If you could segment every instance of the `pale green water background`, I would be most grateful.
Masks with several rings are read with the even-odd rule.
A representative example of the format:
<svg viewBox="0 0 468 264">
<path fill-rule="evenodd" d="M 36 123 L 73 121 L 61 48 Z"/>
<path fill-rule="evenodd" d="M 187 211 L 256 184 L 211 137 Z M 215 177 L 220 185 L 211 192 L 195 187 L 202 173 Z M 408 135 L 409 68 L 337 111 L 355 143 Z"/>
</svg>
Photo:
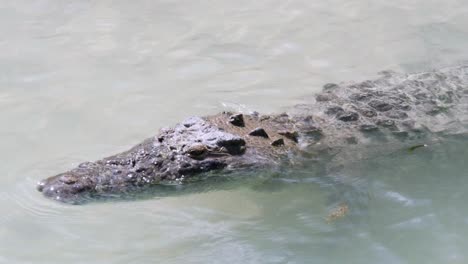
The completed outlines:
<svg viewBox="0 0 468 264">
<path fill-rule="evenodd" d="M 459 0 L 367 1 L 362 0 L 298 1 L 40 1 L 2 0 L 0 7 L 0 263 L 468 263 L 468 142 L 455 139 L 410 153 L 403 152 L 359 164 L 333 175 L 317 175 L 304 168 L 281 173 L 269 180 L 253 175 L 253 181 L 210 185 L 209 190 L 189 189 L 165 197 L 126 202 L 98 203 L 81 206 L 68 206 L 45 199 L 34 188 L 39 179 L 68 169 L 86 160 L 93 160 L 122 151 L 157 132 L 160 127 L 173 124 L 188 116 L 214 113 L 229 108 L 267 112 L 278 112 L 296 103 L 303 103 L 325 83 L 373 78 L 378 71 L 387 69 L 410 72 L 455 65 L 468 59 L 468 2 Z M 350 215 L 329 225 L 324 218 L 333 207 L 343 201 L 349 204 Z"/>
</svg>

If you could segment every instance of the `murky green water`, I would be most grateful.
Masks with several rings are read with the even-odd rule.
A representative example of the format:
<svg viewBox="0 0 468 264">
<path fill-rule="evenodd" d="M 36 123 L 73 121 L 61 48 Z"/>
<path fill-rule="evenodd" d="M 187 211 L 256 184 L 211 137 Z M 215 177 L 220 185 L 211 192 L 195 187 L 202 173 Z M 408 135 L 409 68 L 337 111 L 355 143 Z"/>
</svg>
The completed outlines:
<svg viewBox="0 0 468 264">
<path fill-rule="evenodd" d="M 325 83 L 373 78 L 378 71 L 386 69 L 408 72 L 457 64 L 468 59 L 468 4 L 464 1 L 363 1 L 64 1 L 4 1 L 0 6 L 0 263 L 346 263 L 468 263 L 468 191 L 468 141 L 461 139 L 450 139 L 410 153 L 403 151 L 355 164 L 330 174 L 320 174 L 310 167 L 275 173 L 256 174 L 241 180 L 194 185 L 133 201 L 98 203 L 81 206 L 68 206 L 45 199 L 34 189 L 37 180 L 68 169 L 85 160 L 93 160 L 122 151 L 155 133 L 161 127 L 173 124 L 188 116 L 215 113 L 226 108 L 278 112 L 295 103 L 303 103 Z M 341 203 L 347 204 L 349 211 L 346 217 L 327 223 L 326 216 Z"/>
</svg>

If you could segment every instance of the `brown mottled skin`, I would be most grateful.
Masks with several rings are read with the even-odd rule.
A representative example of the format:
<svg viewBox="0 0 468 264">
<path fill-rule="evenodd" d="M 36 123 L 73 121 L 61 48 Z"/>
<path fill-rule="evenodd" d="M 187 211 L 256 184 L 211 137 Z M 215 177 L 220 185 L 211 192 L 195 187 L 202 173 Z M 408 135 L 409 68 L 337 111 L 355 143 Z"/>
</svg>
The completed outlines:
<svg viewBox="0 0 468 264">
<path fill-rule="evenodd" d="M 310 157 L 321 160 L 329 167 L 338 166 L 391 150 L 422 143 L 449 135 L 467 136 L 468 127 L 468 65 L 428 72 L 408 75 L 385 72 L 376 80 L 344 84 L 328 84 L 310 103 L 294 106 L 288 114 L 271 115 L 224 113 L 203 117 L 192 117 L 171 128 L 162 129 L 159 134 L 144 141 L 128 151 L 94 162 L 84 163 L 75 168 L 39 182 L 38 189 L 47 197 L 69 203 L 81 203 L 84 199 L 97 198 L 111 194 L 138 191 L 143 187 L 167 183 L 182 183 L 195 176 L 210 172 L 220 175 L 230 172 L 293 165 L 296 158 L 306 160 Z"/>
</svg>

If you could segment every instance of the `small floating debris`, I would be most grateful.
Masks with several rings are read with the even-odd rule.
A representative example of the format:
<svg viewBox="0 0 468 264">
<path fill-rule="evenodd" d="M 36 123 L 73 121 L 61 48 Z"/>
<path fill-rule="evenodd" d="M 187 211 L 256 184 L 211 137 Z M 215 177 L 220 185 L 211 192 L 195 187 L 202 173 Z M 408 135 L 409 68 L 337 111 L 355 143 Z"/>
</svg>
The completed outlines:
<svg viewBox="0 0 468 264">
<path fill-rule="evenodd" d="M 328 223 L 332 222 L 344 217 L 348 214 L 349 210 L 349 208 L 347 204 L 345 203 L 341 203 L 329 213 L 325 220 Z"/>
<path fill-rule="evenodd" d="M 412 153 L 417 149 L 429 146 L 426 144 L 417 144 L 419 145 L 415 145 L 408 148 L 408 152 Z"/>
</svg>

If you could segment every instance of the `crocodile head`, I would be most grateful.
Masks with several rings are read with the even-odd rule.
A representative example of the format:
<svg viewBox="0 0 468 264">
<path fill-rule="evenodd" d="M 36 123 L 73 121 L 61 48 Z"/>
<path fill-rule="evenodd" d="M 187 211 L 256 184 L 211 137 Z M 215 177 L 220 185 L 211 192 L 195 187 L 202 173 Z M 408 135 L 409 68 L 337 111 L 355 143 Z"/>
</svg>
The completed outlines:
<svg viewBox="0 0 468 264">
<path fill-rule="evenodd" d="M 60 201 L 68 203 L 82 203 L 90 199 L 119 195 L 127 192 L 131 192 L 136 188 L 144 188 L 160 184 L 176 184 L 192 179 L 196 176 L 213 171 L 237 171 L 241 168 L 249 168 L 276 163 L 272 159 L 254 147 L 249 147 L 242 136 L 230 133 L 219 127 L 201 118 L 191 118 L 169 129 L 163 129 L 157 136 L 148 139 L 126 152 L 94 162 L 86 162 L 71 170 L 43 180 L 38 183 L 38 190 L 48 197 Z"/>
</svg>

